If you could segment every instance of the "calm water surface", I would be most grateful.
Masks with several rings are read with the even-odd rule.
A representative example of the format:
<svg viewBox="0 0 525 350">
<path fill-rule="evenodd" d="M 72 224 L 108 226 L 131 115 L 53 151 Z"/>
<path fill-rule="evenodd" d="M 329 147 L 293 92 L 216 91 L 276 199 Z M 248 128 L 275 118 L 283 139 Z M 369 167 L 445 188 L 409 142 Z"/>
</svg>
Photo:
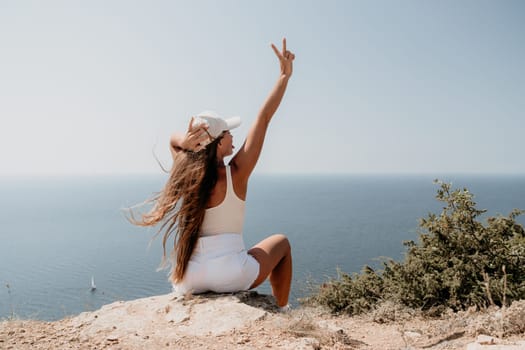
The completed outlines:
<svg viewBox="0 0 525 350">
<path fill-rule="evenodd" d="M 141 202 L 163 186 L 164 178 L 159 176 L 108 176 L 104 177 L 26 178 L 3 178 L 0 183 L 0 319 L 15 315 L 19 317 L 52 320 L 94 309 L 116 300 L 126 300 L 171 292 L 165 271 L 156 272 L 162 252 L 160 239 L 150 241 L 156 230 L 136 227 L 128 223 L 122 209 Z M 272 233 L 286 233 L 292 243 L 294 263 L 294 281 L 291 294 L 294 300 L 308 293 L 308 281 L 316 283 L 336 274 L 337 267 L 347 272 L 358 272 L 364 264 L 378 266 L 378 257 L 385 256 L 401 259 L 404 251 L 402 240 L 417 239 L 418 218 L 426 216 L 430 212 L 439 212 L 442 205 L 434 199 L 437 188 L 430 176 L 291 176 L 255 176 L 250 183 L 245 226 L 245 243 L 250 246 Z M 525 176 L 441 176 L 444 181 L 452 181 L 454 187 L 467 187 L 474 195 L 479 208 L 489 209 L 489 215 L 507 214 L 514 208 L 525 208 Z M 91 275 L 95 278 L 97 288 L 95 292 L 90 291 Z M 259 288 L 259 292 L 270 293 L 268 283 Z"/>
</svg>

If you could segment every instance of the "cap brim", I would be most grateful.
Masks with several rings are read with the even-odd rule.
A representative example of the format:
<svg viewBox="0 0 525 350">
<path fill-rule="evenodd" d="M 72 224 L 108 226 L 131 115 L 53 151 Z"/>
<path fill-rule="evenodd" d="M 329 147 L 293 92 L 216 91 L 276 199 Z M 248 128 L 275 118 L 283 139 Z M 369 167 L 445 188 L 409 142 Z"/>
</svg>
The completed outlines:
<svg viewBox="0 0 525 350">
<path fill-rule="evenodd" d="M 241 122 L 241 118 L 237 116 L 235 117 L 231 117 L 227 119 L 223 120 L 225 121 L 227 126 L 227 130 L 231 130 L 240 126 Z"/>
</svg>

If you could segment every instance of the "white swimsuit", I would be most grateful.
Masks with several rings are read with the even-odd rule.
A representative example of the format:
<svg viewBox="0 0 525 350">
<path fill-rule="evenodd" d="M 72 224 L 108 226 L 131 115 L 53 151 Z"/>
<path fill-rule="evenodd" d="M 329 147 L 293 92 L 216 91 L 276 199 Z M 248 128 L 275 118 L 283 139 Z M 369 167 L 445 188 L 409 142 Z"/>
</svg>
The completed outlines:
<svg viewBox="0 0 525 350">
<path fill-rule="evenodd" d="M 230 166 L 226 166 L 227 185 L 225 198 L 222 203 L 215 207 L 206 210 L 201 229 L 200 235 L 187 267 L 183 280 L 173 285 L 174 293 L 183 294 L 188 292 L 201 293 L 208 291 L 219 292 L 234 292 L 249 289 L 259 274 L 259 264 L 255 258 L 247 253 L 243 240 L 242 232 L 244 220 L 245 202 L 237 197 L 234 190 Z"/>
</svg>

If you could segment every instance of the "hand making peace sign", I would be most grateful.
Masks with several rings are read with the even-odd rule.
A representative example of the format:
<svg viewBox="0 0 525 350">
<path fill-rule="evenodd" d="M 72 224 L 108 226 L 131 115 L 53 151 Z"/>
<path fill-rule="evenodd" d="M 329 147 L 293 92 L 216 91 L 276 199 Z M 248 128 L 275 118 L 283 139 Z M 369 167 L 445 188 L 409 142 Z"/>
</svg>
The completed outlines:
<svg viewBox="0 0 525 350">
<path fill-rule="evenodd" d="M 278 58 L 280 62 L 281 75 L 285 75 L 289 78 L 292 75 L 293 67 L 292 63 L 295 58 L 294 54 L 286 49 L 286 38 L 283 38 L 282 45 L 282 51 L 279 51 L 276 46 L 272 42 L 271 46 Z"/>
</svg>

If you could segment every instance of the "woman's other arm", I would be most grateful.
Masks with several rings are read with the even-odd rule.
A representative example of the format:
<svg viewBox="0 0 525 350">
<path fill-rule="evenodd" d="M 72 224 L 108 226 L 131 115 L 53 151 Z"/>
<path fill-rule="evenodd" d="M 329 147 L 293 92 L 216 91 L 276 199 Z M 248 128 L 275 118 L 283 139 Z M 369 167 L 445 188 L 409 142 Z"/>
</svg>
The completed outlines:
<svg viewBox="0 0 525 350">
<path fill-rule="evenodd" d="M 201 146 L 209 137 L 206 131 L 207 125 L 202 124 L 195 126 L 193 124 L 194 118 L 192 117 L 187 131 L 185 134 L 179 133 L 175 133 L 171 136 L 170 141 L 170 149 L 174 157 L 177 152 L 183 151 L 188 151 L 197 152 L 203 149 L 206 146 Z"/>
</svg>

